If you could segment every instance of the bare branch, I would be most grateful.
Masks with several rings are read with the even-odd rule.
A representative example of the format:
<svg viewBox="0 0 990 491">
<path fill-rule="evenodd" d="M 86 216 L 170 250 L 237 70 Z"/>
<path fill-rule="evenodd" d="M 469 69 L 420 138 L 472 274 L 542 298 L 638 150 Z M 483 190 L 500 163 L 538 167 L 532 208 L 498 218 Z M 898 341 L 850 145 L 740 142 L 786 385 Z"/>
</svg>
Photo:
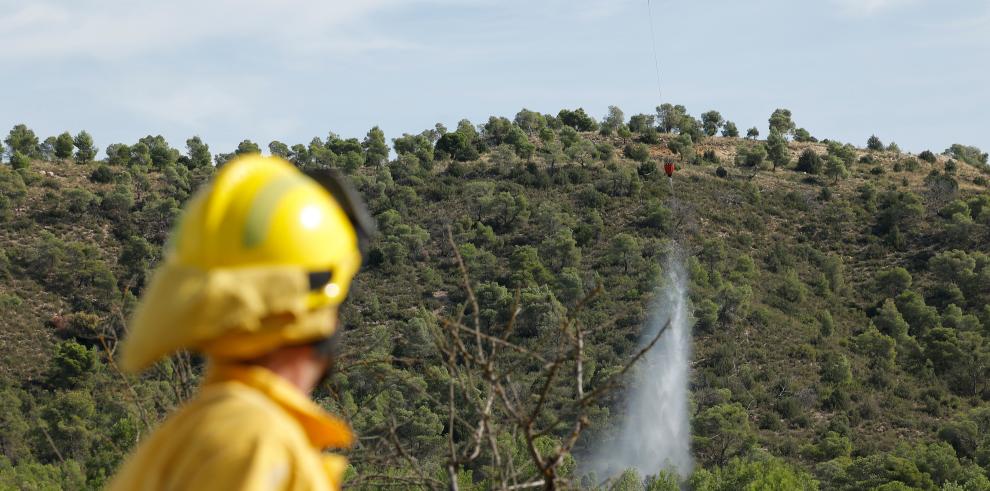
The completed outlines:
<svg viewBox="0 0 990 491">
<path fill-rule="evenodd" d="M 518 490 L 535 488 L 554 489 L 571 485 L 567 479 L 559 475 L 560 467 L 590 424 L 589 408 L 653 347 L 670 326 L 670 321 L 615 373 L 591 390 L 585 387 L 586 332 L 576 316 L 603 290 L 600 285 L 579 300 L 560 321 L 555 335 L 542 337 L 528 348 L 510 340 L 520 315 L 520 289 L 516 288 L 508 320 L 498 329 L 492 326 L 490 333 L 482 332 L 481 311 L 467 268 L 454 240 L 452 229 L 448 225 L 445 239 L 450 248 L 467 298 L 430 329 L 441 367 L 446 371 L 446 397 L 428 392 L 417 378 L 401 370 L 388 371 L 393 380 L 408 386 L 435 407 L 446 409 L 446 441 L 439 444 L 445 454 L 433 467 L 417 458 L 404 446 L 394 418 L 380 436 L 360 440 L 363 452 L 371 454 L 364 463 L 374 469 L 389 469 L 397 461 L 413 470 L 399 477 L 376 474 L 361 476 L 356 485 L 380 487 L 395 486 L 458 490 L 458 477 L 469 467 L 476 470 L 481 465 L 491 486 L 504 490 Z M 413 366 L 430 361 L 384 357 L 379 359 L 357 361 L 344 366 L 342 372 L 369 366 L 399 364 Z M 522 446 L 528 464 L 520 465 L 518 452 L 504 450 L 505 441 Z M 547 451 L 543 439 L 553 435 L 555 446 Z M 568 372 L 574 379 L 565 381 L 562 392 L 555 389 Z M 525 387 L 531 390 L 520 398 Z"/>
<path fill-rule="evenodd" d="M 627 362 L 619 372 L 613 374 L 602 384 L 579 401 L 580 405 L 585 406 L 598 397 L 606 390 L 614 387 L 615 380 L 622 376 L 643 356 L 654 347 L 664 333 L 668 330 L 671 325 L 671 320 L 668 320 L 666 324 L 659 329 L 657 333 L 648 345 L 643 348 L 631 359 Z"/>
<path fill-rule="evenodd" d="M 462 276 L 463 285 L 467 293 L 469 302 L 472 309 L 475 338 L 479 357 L 483 363 L 485 356 L 484 350 L 482 348 L 480 333 L 480 311 L 478 303 L 471 284 L 470 278 L 462 257 L 454 241 L 451 229 L 449 225 L 446 227 L 448 242 L 455 256 L 457 264 Z"/>
<path fill-rule="evenodd" d="M 113 354 L 105 340 L 105 336 L 101 335 L 98 338 L 107 355 L 108 362 L 113 370 L 115 371 L 127 387 L 133 402 L 137 407 L 146 431 L 152 429 L 146 409 L 140 401 L 140 397 L 128 378 L 120 369 L 113 358 Z"/>
<path fill-rule="evenodd" d="M 397 426 L 394 418 L 392 416 L 389 431 L 390 439 L 398 455 L 409 464 L 418 478 L 424 483 L 429 484 L 432 489 L 442 489 L 443 483 L 435 479 L 429 477 L 423 474 L 421 467 L 418 460 L 410 455 L 404 448 L 398 438 L 396 432 Z"/>
<path fill-rule="evenodd" d="M 41 429 L 47 441 L 61 463 L 64 464 L 65 460 L 59 449 L 56 445 L 54 441 L 48 432 L 45 424 L 38 424 L 37 426 Z"/>
</svg>

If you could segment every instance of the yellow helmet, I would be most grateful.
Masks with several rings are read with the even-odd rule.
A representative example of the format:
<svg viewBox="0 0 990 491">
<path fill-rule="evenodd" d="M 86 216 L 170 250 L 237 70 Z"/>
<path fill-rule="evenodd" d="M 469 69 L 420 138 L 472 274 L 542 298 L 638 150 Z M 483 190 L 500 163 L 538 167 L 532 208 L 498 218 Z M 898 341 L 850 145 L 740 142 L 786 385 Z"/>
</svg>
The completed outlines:
<svg viewBox="0 0 990 491">
<path fill-rule="evenodd" d="M 337 176 L 327 173 L 306 175 L 282 159 L 251 154 L 230 162 L 190 200 L 170 238 L 163 264 L 157 269 L 136 310 L 122 348 L 122 366 L 134 372 L 179 349 L 194 349 L 218 358 L 242 359 L 259 356 L 279 346 L 328 337 L 335 329 L 335 308 L 345 299 L 352 279 L 361 265 L 362 251 L 374 227 L 357 197 Z"/>
</svg>

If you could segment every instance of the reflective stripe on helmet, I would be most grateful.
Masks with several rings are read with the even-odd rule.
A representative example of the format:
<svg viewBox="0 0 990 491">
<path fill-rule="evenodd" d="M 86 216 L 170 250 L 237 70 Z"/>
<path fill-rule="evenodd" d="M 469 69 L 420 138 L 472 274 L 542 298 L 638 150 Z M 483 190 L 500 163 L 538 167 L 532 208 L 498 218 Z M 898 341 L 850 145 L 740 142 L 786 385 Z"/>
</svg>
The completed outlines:
<svg viewBox="0 0 990 491">
<path fill-rule="evenodd" d="M 262 188 L 254 199 L 245 222 L 242 240 L 245 247 L 250 248 L 255 247 L 263 243 L 267 235 L 272 215 L 282 197 L 295 187 L 306 182 L 303 177 L 297 174 L 290 174 L 276 178 Z"/>
</svg>

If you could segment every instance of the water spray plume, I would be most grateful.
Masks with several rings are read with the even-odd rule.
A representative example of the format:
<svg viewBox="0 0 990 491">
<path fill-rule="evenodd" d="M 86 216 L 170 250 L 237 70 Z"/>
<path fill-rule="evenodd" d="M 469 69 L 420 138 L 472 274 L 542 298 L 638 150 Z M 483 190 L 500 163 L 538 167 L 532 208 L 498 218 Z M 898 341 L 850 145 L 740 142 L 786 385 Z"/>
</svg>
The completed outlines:
<svg viewBox="0 0 990 491">
<path fill-rule="evenodd" d="M 589 467 L 601 478 L 615 477 L 627 469 L 635 469 L 642 475 L 653 475 L 665 470 L 674 472 L 683 477 L 689 476 L 693 466 L 690 450 L 690 427 L 688 407 L 688 371 L 691 348 L 690 320 L 687 305 L 687 278 L 681 253 L 675 246 L 668 257 L 664 281 L 658 289 L 647 323 L 641 335 L 641 344 L 648 343 L 669 320 L 670 326 L 655 346 L 642 359 L 631 382 L 622 423 L 616 437 L 597 450 Z"/>
</svg>

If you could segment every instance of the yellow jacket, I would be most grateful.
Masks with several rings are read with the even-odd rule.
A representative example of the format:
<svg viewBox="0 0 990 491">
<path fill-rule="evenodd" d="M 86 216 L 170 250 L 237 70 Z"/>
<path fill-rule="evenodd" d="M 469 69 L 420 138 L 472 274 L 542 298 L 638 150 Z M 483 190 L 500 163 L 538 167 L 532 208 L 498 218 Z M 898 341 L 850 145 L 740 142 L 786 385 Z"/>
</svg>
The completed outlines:
<svg viewBox="0 0 990 491">
<path fill-rule="evenodd" d="M 163 425 L 143 441 L 111 482 L 109 490 L 147 491 L 170 490 L 306 490 L 323 491 L 338 490 L 347 462 L 342 456 L 321 454 L 322 448 L 344 448 L 353 444 L 353 434 L 346 424 L 323 410 L 287 381 L 263 367 L 228 365 L 212 367 L 198 395 L 165 421 Z"/>
</svg>

